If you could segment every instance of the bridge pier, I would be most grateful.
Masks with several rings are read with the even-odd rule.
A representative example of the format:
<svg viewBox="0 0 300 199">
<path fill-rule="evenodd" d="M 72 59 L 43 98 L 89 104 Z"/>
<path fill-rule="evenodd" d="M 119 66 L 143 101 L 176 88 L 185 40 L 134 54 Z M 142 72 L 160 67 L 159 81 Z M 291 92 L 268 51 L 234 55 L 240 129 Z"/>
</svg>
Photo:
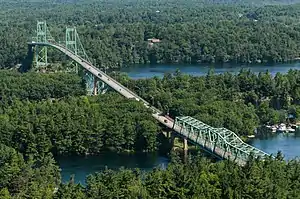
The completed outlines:
<svg viewBox="0 0 300 199">
<path fill-rule="evenodd" d="M 94 82 L 93 91 L 93 95 L 98 95 L 98 81 L 96 77 L 94 77 Z"/>
<path fill-rule="evenodd" d="M 183 157 L 185 164 L 187 162 L 188 158 L 188 141 L 186 137 L 184 137 L 183 140 Z"/>
<path fill-rule="evenodd" d="M 166 137 L 168 138 L 172 138 L 171 137 L 172 132 L 168 130 L 166 133 Z"/>
<path fill-rule="evenodd" d="M 167 134 L 167 138 L 170 138 L 170 143 L 172 147 L 174 146 L 174 142 L 176 137 L 175 133 L 173 133 L 170 131 L 168 131 Z M 183 138 L 183 148 L 182 148 L 184 152 L 187 152 L 188 150 L 188 142 L 187 138 Z"/>
<path fill-rule="evenodd" d="M 249 156 L 249 153 L 254 153 L 256 157 L 270 156 L 268 154 L 244 142 L 233 132 L 225 128 L 214 128 L 194 118 L 187 116 L 176 117 L 175 121 L 171 118 L 158 116 L 163 113 L 151 105 L 150 108 L 153 112 L 152 116 L 168 128 L 169 128 L 176 132 L 178 137 L 183 137 L 183 150 L 187 155 L 188 147 L 187 138 L 193 143 L 200 146 L 208 152 L 214 153 L 216 155 L 230 159 L 234 156 L 234 160 L 239 164 Z M 35 58 L 36 65 L 47 65 L 47 46 L 56 48 L 75 61 L 83 67 L 83 70 L 80 70 L 80 74 L 84 79 L 86 84 L 88 95 L 103 93 L 107 90 L 106 86 L 110 86 L 114 90 L 121 91 L 120 94 L 127 98 L 134 98 L 139 101 L 143 101 L 145 106 L 149 108 L 150 103 L 148 103 L 136 94 L 118 82 L 114 81 L 109 81 L 109 76 L 104 73 L 99 75 L 96 68 L 91 62 L 86 53 L 80 41 L 79 37 L 75 28 L 68 28 L 66 31 L 66 39 L 65 45 L 57 44 L 50 34 L 45 22 L 38 22 L 36 39 L 29 43 L 30 46 L 35 46 L 36 50 L 39 49 L 42 51 L 35 51 L 35 53 L 39 53 L 40 57 L 36 54 L 36 60 Z M 170 143 L 174 146 L 175 133 L 170 132 Z M 108 81 L 101 82 L 105 77 Z M 173 127 L 171 128 L 170 123 L 173 123 Z M 88 70 L 91 68 L 95 70 Z M 102 85 L 99 85 L 100 81 Z M 94 79 L 101 78 L 98 80 Z"/>
<path fill-rule="evenodd" d="M 183 150 L 187 152 L 188 150 L 188 143 L 187 138 L 183 138 Z"/>
<path fill-rule="evenodd" d="M 168 139 L 169 137 L 170 139 L 170 143 L 173 149 L 174 145 L 175 137 L 174 133 L 171 132 L 167 132 Z"/>
</svg>

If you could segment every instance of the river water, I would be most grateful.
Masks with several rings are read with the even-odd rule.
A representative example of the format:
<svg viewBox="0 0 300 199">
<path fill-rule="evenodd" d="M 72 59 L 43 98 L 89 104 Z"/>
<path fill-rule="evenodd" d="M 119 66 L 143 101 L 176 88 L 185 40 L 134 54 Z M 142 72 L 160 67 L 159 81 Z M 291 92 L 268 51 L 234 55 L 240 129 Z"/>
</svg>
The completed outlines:
<svg viewBox="0 0 300 199">
<path fill-rule="evenodd" d="M 300 157 L 300 135 L 295 135 L 294 133 L 288 134 L 284 134 L 280 133 L 282 134 L 277 134 L 270 136 L 258 138 L 251 141 L 250 142 L 251 145 L 266 152 L 270 154 L 276 155 L 278 151 L 281 151 L 287 161 L 295 158 Z"/>
<path fill-rule="evenodd" d="M 117 169 L 122 166 L 126 168 L 139 168 L 143 170 L 148 170 L 160 166 L 164 168 L 168 164 L 168 159 L 155 153 L 153 154 L 136 154 L 132 155 L 126 154 L 106 153 L 98 156 L 81 157 L 75 156 L 61 157 L 57 158 L 58 163 L 62 170 L 61 174 L 63 182 L 67 182 L 73 173 L 75 176 L 75 182 L 85 184 L 85 177 L 90 174 L 103 170 L 106 168 Z M 300 63 L 292 63 L 290 64 L 266 65 L 254 65 L 248 66 L 242 65 L 234 65 L 234 66 L 227 64 L 221 66 L 219 65 L 214 66 L 212 65 L 146 65 L 134 66 L 121 69 L 121 72 L 127 73 L 129 77 L 134 79 L 149 78 L 156 76 L 161 77 L 166 73 L 170 72 L 174 72 L 178 69 L 183 73 L 198 76 L 206 75 L 209 69 L 213 67 L 216 74 L 220 74 L 225 72 L 238 73 L 241 68 L 250 68 L 254 73 L 265 72 L 267 69 L 273 76 L 278 72 L 283 73 L 287 73 L 289 69 L 300 69 Z M 275 154 L 281 150 L 286 160 L 295 158 L 300 155 L 300 136 L 290 135 L 288 136 L 281 134 L 270 137 L 264 138 L 257 138 L 252 140 L 250 144 L 270 154 Z"/>
<path fill-rule="evenodd" d="M 277 72 L 283 73 L 287 73 L 291 69 L 296 69 L 300 70 L 300 65 L 299 61 L 294 63 L 282 64 L 273 65 L 269 64 L 261 65 L 234 65 L 230 64 L 216 65 L 207 64 L 195 65 L 182 65 L 178 64 L 168 65 L 164 64 L 158 65 L 136 65 L 128 67 L 123 68 L 119 71 L 126 73 L 130 78 L 135 79 L 150 78 L 155 76 L 162 77 L 166 73 L 172 73 L 179 69 L 183 73 L 195 76 L 202 76 L 206 75 L 209 70 L 213 67 L 215 74 L 221 74 L 227 72 L 234 73 L 238 73 L 242 68 L 249 69 L 256 73 L 263 72 L 267 70 L 274 76 Z"/>
<path fill-rule="evenodd" d="M 117 170 L 121 167 L 128 168 L 139 168 L 145 171 L 153 169 L 155 167 L 166 168 L 169 161 L 169 159 L 156 153 L 140 153 L 134 154 L 122 153 L 120 154 L 112 152 L 107 152 L 102 154 L 93 156 L 86 156 L 88 157 L 80 156 L 67 156 L 65 157 L 61 156 L 56 158 L 57 161 L 61 169 L 62 182 L 67 182 L 70 180 L 70 176 L 74 174 L 75 180 L 76 184 L 77 183 L 85 184 L 85 178 L 90 174 L 101 171 L 106 169 L 110 169 Z"/>
</svg>

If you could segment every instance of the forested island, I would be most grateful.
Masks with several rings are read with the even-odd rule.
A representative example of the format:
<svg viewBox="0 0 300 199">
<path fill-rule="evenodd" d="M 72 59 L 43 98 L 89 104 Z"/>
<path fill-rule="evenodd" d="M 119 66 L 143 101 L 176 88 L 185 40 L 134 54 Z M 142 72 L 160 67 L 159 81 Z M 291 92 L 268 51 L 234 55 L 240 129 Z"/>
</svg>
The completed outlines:
<svg viewBox="0 0 300 199">
<path fill-rule="evenodd" d="M 76 26 L 88 55 L 102 68 L 112 68 L 125 67 L 130 64 L 143 63 L 189 63 L 212 62 L 252 63 L 271 62 L 284 62 L 300 58 L 300 37 L 298 20 L 300 16 L 300 4 L 286 5 L 270 5 L 262 6 L 262 4 L 287 3 L 294 3 L 298 1 L 238 1 L 214 1 L 210 0 L 192 1 L 177 0 L 149 1 L 138 1 L 134 0 L 122 1 L 85 1 L 81 0 L 71 1 L 13 1 L 0 1 L 1 12 L 0 33 L 1 42 L 0 49 L 0 68 L 11 67 L 22 63 L 27 52 L 26 41 L 32 41 L 31 37 L 35 35 L 36 25 L 36 20 L 47 20 L 52 36 L 58 41 L 62 40 L 65 26 Z M 52 51 L 50 58 L 52 62 L 63 60 L 64 56 Z M 148 39 L 156 39 L 149 42 Z"/>
<path fill-rule="evenodd" d="M 5 70 L 0 70 L 0 199 L 33 198 L 37 199 L 134 198 L 140 199 L 155 198 L 215 198 L 300 198 L 300 163 L 297 159 L 285 161 L 279 152 L 275 158 L 266 157 L 264 161 L 250 157 L 246 165 L 242 167 L 228 160 L 216 162 L 207 158 L 200 152 L 184 161 L 169 148 L 169 141 L 163 134 L 163 128 L 151 116 L 151 111 L 145 108 L 141 102 L 126 99 L 109 89 L 105 95 L 93 96 L 86 96 L 85 81 L 75 74 L 63 73 L 18 73 L 14 66 L 23 63 L 27 52 L 26 41 L 31 41 L 37 20 L 47 20 L 53 36 L 61 39 L 65 25 L 77 27 L 88 54 L 100 68 L 116 68 L 138 63 L 179 63 L 226 62 L 241 63 L 286 62 L 300 57 L 298 20 L 300 13 L 300 4 L 295 0 L 287 1 L 275 0 L 261 1 L 221 0 L 179 1 L 171 0 L 149 1 L 125 0 L 127 1 L 41 0 L 16 1 L 2 0 L 0 4 L 0 68 Z M 183 74 L 178 71 L 174 74 L 168 73 L 162 78 L 132 80 L 125 74 L 116 74 L 116 79 L 171 117 L 186 115 L 192 116 L 214 127 L 226 127 L 242 137 L 250 136 L 259 125 L 286 122 L 287 115 L 294 115 L 294 122 L 300 119 L 300 72 L 292 69 L 286 74 L 278 74 L 274 77 L 267 71 L 263 73 L 255 74 L 249 70 L 242 70 L 236 75 L 225 73 L 217 76 L 211 69 L 206 76 L 196 77 Z M 147 172 L 136 169 L 105 170 L 87 177 L 85 186 L 75 183 L 72 177 L 68 183 L 61 183 L 60 169 L 53 157 L 67 155 L 92 155 L 107 151 L 124 152 L 151 152 L 160 150 L 170 154 L 170 163 L 165 170 L 157 168 Z M 63 68 L 69 61 L 61 54 L 49 48 L 49 61 Z"/>
<path fill-rule="evenodd" d="M 270 158 L 264 161 L 250 159 L 246 167 L 241 167 L 229 161 L 214 163 L 200 156 L 192 158 L 184 164 L 176 155 L 172 156 L 172 161 L 166 170 L 156 169 L 150 172 L 122 169 L 118 171 L 108 170 L 89 176 L 85 187 L 71 181 L 66 184 L 60 184 L 59 169 L 54 160 L 52 155 L 85 154 L 96 154 L 107 150 L 124 151 L 157 151 L 169 141 L 163 136 L 161 126 L 152 118 L 150 112 L 140 102 L 125 99 L 112 91 L 103 95 L 91 97 L 85 96 L 85 87 L 80 78 L 74 74 L 47 74 L 29 73 L 23 74 L 13 71 L 0 71 L 0 90 L 1 95 L 0 112 L 0 141 L 1 145 L 0 156 L 0 194 L 2 198 L 75 198 L 205 198 L 260 198 L 264 196 L 272 198 L 297 198 L 299 191 L 300 175 L 298 171 L 300 164 L 298 160 L 284 161 L 280 153 L 275 160 Z M 253 133 L 254 128 L 260 123 L 280 121 L 280 112 L 293 110 L 299 118 L 298 100 L 295 89 L 299 88 L 300 76 L 299 71 L 291 71 L 286 75 L 278 74 L 274 79 L 268 73 L 256 75 L 248 71 L 241 71 L 239 75 L 226 74 L 217 76 L 211 72 L 205 77 L 193 77 L 179 73 L 167 74 L 163 79 L 131 80 L 123 74 L 116 77 L 129 87 L 138 87 L 145 88 L 139 93 L 144 97 L 166 112 L 168 108 L 171 115 L 189 114 L 204 121 L 213 126 L 225 126 L 242 136 Z M 249 93 L 246 86 L 255 88 Z M 168 98 L 169 105 L 163 100 Z M 193 92 L 186 91 L 193 88 Z"/>
</svg>

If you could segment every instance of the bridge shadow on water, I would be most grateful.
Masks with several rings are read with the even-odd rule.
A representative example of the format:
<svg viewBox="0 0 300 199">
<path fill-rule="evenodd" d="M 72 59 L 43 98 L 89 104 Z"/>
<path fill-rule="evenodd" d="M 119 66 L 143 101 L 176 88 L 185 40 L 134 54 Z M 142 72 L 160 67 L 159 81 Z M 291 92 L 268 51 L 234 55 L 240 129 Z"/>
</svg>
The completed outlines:
<svg viewBox="0 0 300 199">
<path fill-rule="evenodd" d="M 77 155 L 69 156 L 59 156 L 55 158 L 59 165 L 61 169 L 62 182 L 65 183 L 69 181 L 72 175 L 74 176 L 75 183 L 79 183 L 85 186 L 85 180 L 88 175 L 103 171 L 107 169 L 118 170 L 122 168 L 127 169 L 133 169 L 137 168 L 143 171 L 149 171 L 154 168 L 159 167 L 165 170 L 169 162 L 169 157 L 163 156 L 156 152 L 152 153 L 124 153 L 108 152 L 104 152 L 98 155 L 82 156 L 75 156 Z"/>
<path fill-rule="evenodd" d="M 217 162 L 218 160 L 209 154 L 191 145 L 188 152 L 188 155 L 185 154 L 181 147 L 171 148 L 170 142 L 168 138 L 162 134 L 159 134 L 157 138 L 161 144 L 157 152 L 145 153 L 120 153 L 108 151 L 96 155 L 82 156 L 71 155 L 67 156 L 59 156 L 55 157 L 58 164 L 61 169 L 62 182 L 66 183 L 70 181 L 74 174 L 74 182 L 79 183 L 85 186 L 86 185 L 85 180 L 88 175 L 103 171 L 107 169 L 118 170 L 122 168 L 127 169 L 134 169 L 138 168 L 142 171 L 150 171 L 155 168 L 166 169 L 171 160 L 172 153 L 176 152 L 175 153 L 183 162 L 189 158 L 193 158 L 193 156 L 202 156 L 212 160 L 213 162 Z"/>
<path fill-rule="evenodd" d="M 24 72 L 28 72 L 31 68 L 33 63 L 34 54 L 32 46 L 29 46 L 28 44 L 28 50 L 27 55 L 24 60 L 23 60 L 19 69 L 19 72 L 24 73 Z"/>
</svg>

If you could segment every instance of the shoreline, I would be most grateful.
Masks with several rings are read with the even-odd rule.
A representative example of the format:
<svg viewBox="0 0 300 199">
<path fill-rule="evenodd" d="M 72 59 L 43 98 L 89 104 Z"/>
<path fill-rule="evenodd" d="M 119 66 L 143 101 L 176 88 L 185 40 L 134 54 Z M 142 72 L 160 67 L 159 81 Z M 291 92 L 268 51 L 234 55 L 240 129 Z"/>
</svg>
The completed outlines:
<svg viewBox="0 0 300 199">
<path fill-rule="evenodd" d="M 281 64 L 288 64 L 299 63 L 300 61 L 300 57 L 299 57 L 285 61 L 277 62 L 272 62 L 268 61 L 264 62 L 236 62 L 232 61 L 224 62 L 204 62 L 206 61 L 200 62 L 159 62 L 153 63 L 149 62 L 145 63 L 124 63 L 120 65 L 114 66 L 116 67 L 109 67 L 105 69 L 109 72 L 111 72 L 117 69 L 128 68 L 132 67 L 146 65 L 144 66 L 152 65 L 150 66 L 170 65 L 182 65 L 193 66 L 210 65 L 214 65 L 214 64 L 222 66 L 226 65 L 237 66 L 243 66 L 241 65 L 250 66 L 271 66 Z M 103 67 L 99 66 L 100 70 L 102 68 L 103 70 Z"/>
</svg>

